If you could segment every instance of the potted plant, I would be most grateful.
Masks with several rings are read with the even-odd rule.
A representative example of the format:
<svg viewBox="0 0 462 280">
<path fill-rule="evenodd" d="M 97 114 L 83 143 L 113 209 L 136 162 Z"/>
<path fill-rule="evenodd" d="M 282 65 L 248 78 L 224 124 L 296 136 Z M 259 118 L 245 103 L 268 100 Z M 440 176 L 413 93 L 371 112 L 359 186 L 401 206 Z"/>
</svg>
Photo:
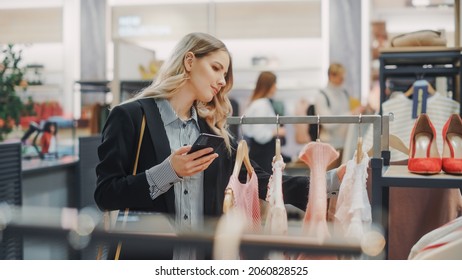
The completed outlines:
<svg viewBox="0 0 462 280">
<path fill-rule="evenodd" d="M 34 115 L 32 98 L 30 96 L 27 102 L 23 102 L 20 97 L 16 92 L 16 88 L 19 86 L 23 88 L 27 88 L 27 82 L 23 79 L 24 71 L 25 70 L 19 67 L 22 56 L 22 50 L 17 51 L 12 43 L 5 46 L 1 46 L 0 63 L 0 142 L 5 140 L 5 138 L 19 122 L 21 116 L 30 115 Z"/>
</svg>

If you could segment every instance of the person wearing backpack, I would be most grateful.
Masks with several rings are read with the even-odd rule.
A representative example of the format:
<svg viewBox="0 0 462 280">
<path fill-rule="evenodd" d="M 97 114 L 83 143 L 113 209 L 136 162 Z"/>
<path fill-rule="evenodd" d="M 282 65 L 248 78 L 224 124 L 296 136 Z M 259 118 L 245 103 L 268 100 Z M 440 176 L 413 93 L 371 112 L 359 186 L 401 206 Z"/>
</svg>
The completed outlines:
<svg viewBox="0 0 462 280">
<path fill-rule="evenodd" d="M 331 63 L 328 69 L 328 84 L 317 94 L 313 103 L 309 104 L 306 102 L 299 102 L 296 111 L 296 115 L 318 115 L 322 116 L 343 115 L 349 115 L 358 114 L 363 111 L 363 107 L 358 107 L 353 110 L 350 109 L 350 97 L 343 85 L 346 71 L 344 65 L 337 63 Z M 347 126 L 343 124 L 325 124 L 321 125 L 319 138 L 322 142 L 329 143 L 335 148 L 341 152 L 346 139 Z M 316 124 L 306 125 L 300 124 L 296 129 L 296 142 L 302 144 L 311 141 L 315 141 L 318 137 Z"/>
</svg>

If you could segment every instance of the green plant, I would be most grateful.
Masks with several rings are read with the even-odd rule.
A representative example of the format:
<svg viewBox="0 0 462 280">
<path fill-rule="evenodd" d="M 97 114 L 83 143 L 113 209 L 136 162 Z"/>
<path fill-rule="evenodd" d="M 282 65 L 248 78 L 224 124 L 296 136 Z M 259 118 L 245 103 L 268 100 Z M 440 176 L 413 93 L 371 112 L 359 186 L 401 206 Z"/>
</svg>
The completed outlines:
<svg viewBox="0 0 462 280">
<path fill-rule="evenodd" d="M 4 140 L 7 134 L 11 132 L 14 127 L 19 123 L 21 116 L 30 115 L 34 115 L 31 97 L 27 102 L 23 102 L 16 92 L 16 87 L 20 86 L 24 88 L 27 87 L 27 83 L 23 79 L 24 71 L 25 70 L 19 67 L 22 56 L 22 50 L 16 50 L 13 44 L 9 44 L 6 46 L 1 46 L 0 65 L 0 141 Z"/>
</svg>

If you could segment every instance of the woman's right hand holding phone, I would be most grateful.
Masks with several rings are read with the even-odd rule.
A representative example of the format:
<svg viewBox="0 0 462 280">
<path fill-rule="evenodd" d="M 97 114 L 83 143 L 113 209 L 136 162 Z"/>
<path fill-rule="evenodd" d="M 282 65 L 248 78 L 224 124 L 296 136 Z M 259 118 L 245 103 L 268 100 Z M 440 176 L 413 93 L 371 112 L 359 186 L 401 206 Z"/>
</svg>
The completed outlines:
<svg viewBox="0 0 462 280">
<path fill-rule="evenodd" d="M 179 177 L 191 176 L 208 168 L 208 167 L 218 155 L 217 153 L 213 153 L 213 148 L 205 148 L 189 154 L 186 153 L 190 151 L 191 147 L 189 144 L 188 146 L 184 146 L 173 152 L 170 156 L 170 162 L 174 170 Z"/>
</svg>

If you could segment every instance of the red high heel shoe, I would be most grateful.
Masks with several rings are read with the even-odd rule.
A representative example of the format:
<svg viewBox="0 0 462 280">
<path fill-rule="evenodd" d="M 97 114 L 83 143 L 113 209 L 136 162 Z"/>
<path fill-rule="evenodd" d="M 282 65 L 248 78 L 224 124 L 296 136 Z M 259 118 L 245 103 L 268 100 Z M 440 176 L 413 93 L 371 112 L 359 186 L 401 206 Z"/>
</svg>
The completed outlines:
<svg viewBox="0 0 462 280">
<path fill-rule="evenodd" d="M 444 144 L 443 147 L 442 164 L 442 168 L 446 173 L 462 175 L 462 121 L 461 117 L 457 114 L 452 114 L 445 124 L 442 132 Z"/>
<path fill-rule="evenodd" d="M 411 134 L 408 165 L 408 170 L 413 173 L 424 174 L 436 174 L 440 172 L 442 167 L 442 161 L 439 155 L 436 143 L 436 131 L 427 114 L 422 113 L 418 118 L 415 123 Z"/>
</svg>

